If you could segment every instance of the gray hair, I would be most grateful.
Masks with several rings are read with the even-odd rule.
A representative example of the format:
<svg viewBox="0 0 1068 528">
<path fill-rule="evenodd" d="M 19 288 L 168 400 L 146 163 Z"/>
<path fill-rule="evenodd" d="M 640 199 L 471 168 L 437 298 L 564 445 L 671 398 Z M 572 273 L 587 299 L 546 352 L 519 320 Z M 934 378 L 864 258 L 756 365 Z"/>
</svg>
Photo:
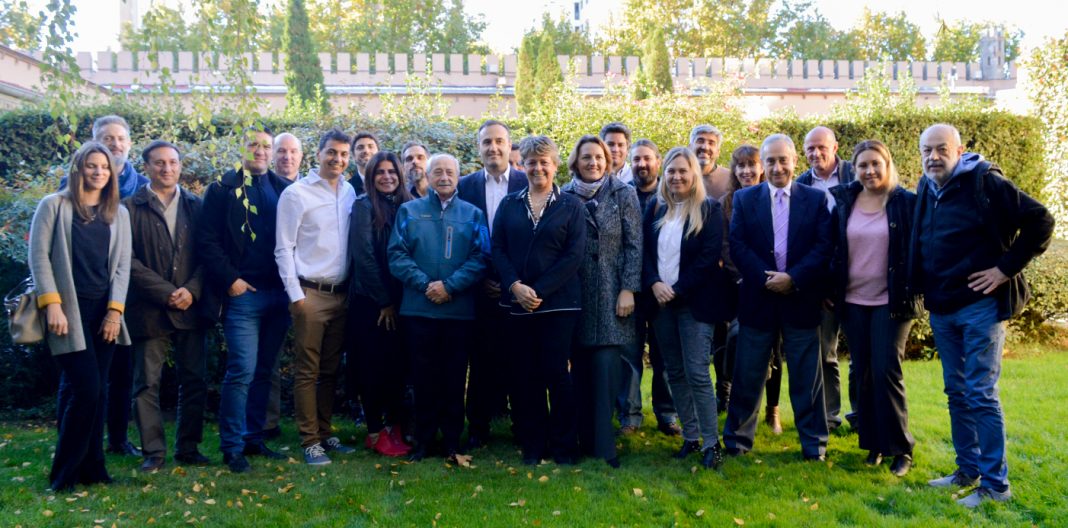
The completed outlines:
<svg viewBox="0 0 1068 528">
<path fill-rule="evenodd" d="M 428 173 L 432 172 L 435 165 L 443 161 L 451 161 L 455 166 L 458 174 L 460 170 L 460 165 L 458 159 L 451 154 L 443 153 L 439 153 L 431 156 L 427 163 L 427 168 L 426 172 Z"/>
<path fill-rule="evenodd" d="M 690 144 L 693 144 L 699 135 L 711 133 L 721 140 L 723 136 L 721 131 L 715 126 L 708 124 L 702 124 L 694 127 L 690 133 Z"/>
<path fill-rule="evenodd" d="M 777 142 L 786 142 L 796 155 L 796 148 L 794 142 L 788 135 L 780 133 L 776 133 L 770 135 L 765 138 L 761 145 L 761 156 L 767 148 L 767 147 Z"/>
<path fill-rule="evenodd" d="M 103 128 L 109 125 L 117 124 L 122 126 L 126 131 L 128 136 L 130 133 L 130 127 L 127 121 L 123 117 L 116 115 L 107 115 L 96 119 L 92 126 L 92 135 L 94 140 L 99 140 Z"/>
<path fill-rule="evenodd" d="M 558 146 L 552 140 L 546 136 L 529 136 L 525 138 L 520 142 L 519 147 L 520 154 L 523 159 L 530 157 L 547 155 L 559 166 L 561 163 Z"/>
<path fill-rule="evenodd" d="M 292 139 L 296 141 L 298 146 L 298 150 L 303 150 L 303 146 L 302 141 L 293 134 L 286 132 L 280 134 L 275 137 L 273 143 L 272 150 L 277 150 L 282 140 L 287 139 Z"/>
</svg>

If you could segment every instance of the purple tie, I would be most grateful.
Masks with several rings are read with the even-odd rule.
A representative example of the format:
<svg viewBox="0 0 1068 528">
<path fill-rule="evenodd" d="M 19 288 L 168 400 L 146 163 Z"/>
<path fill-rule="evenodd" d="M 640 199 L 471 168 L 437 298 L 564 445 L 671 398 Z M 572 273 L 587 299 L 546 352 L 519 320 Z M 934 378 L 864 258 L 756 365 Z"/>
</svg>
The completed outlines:
<svg viewBox="0 0 1068 528">
<path fill-rule="evenodd" d="M 789 208 L 788 203 L 785 199 L 785 193 L 784 189 L 777 189 L 776 192 L 774 228 L 774 253 L 777 270 L 782 273 L 786 270 L 787 262 L 787 240 L 789 217 Z"/>
</svg>

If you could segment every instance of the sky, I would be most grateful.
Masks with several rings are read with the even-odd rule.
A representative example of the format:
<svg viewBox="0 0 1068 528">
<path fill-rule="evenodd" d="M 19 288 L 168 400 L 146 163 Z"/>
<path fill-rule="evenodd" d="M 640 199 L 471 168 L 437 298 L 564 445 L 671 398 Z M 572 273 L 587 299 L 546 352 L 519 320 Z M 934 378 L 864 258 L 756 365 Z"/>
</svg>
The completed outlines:
<svg viewBox="0 0 1068 528">
<path fill-rule="evenodd" d="M 1063 36 L 1068 29 L 1068 5 L 1057 6 L 1057 0 L 1016 0 L 1011 2 L 984 0 L 813 0 L 815 4 L 831 24 L 840 29 L 847 29 L 858 19 L 866 5 L 875 10 L 894 12 L 904 10 L 911 21 L 920 25 L 925 35 L 931 38 L 938 28 L 937 20 L 940 16 L 950 22 L 963 18 L 974 21 L 994 20 L 1019 27 L 1025 31 L 1024 49 L 1040 44 L 1045 38 Z M 468 13 L 482 13 L 488 25 L 483 37 L 492 50 L 508 53 L 517 47 L 524 31 L 537 25 L 543 12 L 560 13 L 571 8 L 572 0 L 526 0 L 519 2 L 503 2 L 499 0 L 463 0 Z M 77 10 L 74 19 L 74 28 L 78 35 L 73 45 L 75 51 L 118 50 L 119 15 L 121 0 L 72 0 Z M 623 0 L 588 0 L 595 20 L 607 20 L 607 12 L 620 12 Z M 30 0 L 31 7 L 37 11 L 47 4 L 46 0 Z M 142 10 L 146 10 L 151 0 L 125 0 L 139 2 Z M 164 0 L 171 5 L 182 0 Z M 282 0 L 262 0 L 267 4 Z"/>
</svg>

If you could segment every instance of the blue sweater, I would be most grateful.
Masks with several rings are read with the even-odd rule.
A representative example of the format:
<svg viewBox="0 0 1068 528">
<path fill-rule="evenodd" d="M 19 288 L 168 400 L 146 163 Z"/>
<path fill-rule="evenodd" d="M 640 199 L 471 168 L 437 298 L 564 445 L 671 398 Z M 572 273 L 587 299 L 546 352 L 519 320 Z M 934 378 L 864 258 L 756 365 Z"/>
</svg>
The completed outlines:
<svg viewBox="0 0 1068 528">
<path fill-rule="evenodd" d="M 404 203 L 397 212 L 388 249 L 390 271 L 404 286 L 400 310 L 400 315 L 445 319 L 471 320 L 475 318 L 474 292 L 472 287 L 483 278 L 490 249 L 488 230 L 482 212 L 476 207 L 455 196 L 444 211 L 438 196 L 432 190 L 427 196 Z M 441 279 L 452 300 L 437 306 L 424 295 L 428 284 Z"/>
</svg>

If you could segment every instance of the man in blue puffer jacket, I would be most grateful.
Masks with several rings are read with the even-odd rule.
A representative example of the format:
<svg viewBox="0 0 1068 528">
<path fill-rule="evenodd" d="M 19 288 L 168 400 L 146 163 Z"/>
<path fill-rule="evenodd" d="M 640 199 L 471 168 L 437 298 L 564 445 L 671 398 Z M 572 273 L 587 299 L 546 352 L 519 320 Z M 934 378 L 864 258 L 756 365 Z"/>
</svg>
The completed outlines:
<svg viewBox="0 0 1068 528">
<path fill-rule="evenodd" d="M 409 458 L 414 461 L 423 459 L 439 428 L 442 432 L 442 446 L 447 458 L 454 459 L 460 448 L 459 440 L 464 424 L 464 391 L 468 351 L 475 318 L 475 287 L 483 277 L 490 248 L 488 230 L 482 213 L 477 207 L 458 198 L 455 192 L 459 176 L 459 163 L 453 156 L 438 153 L 429 159 L 427 174 L 431 191 L 425 197 L 404 203 L 398 210 L 388 250 L 391 273 L 404 284 L 400 312 L 410 358 L 415 392 L 416 446 Z"/>
</svg>

